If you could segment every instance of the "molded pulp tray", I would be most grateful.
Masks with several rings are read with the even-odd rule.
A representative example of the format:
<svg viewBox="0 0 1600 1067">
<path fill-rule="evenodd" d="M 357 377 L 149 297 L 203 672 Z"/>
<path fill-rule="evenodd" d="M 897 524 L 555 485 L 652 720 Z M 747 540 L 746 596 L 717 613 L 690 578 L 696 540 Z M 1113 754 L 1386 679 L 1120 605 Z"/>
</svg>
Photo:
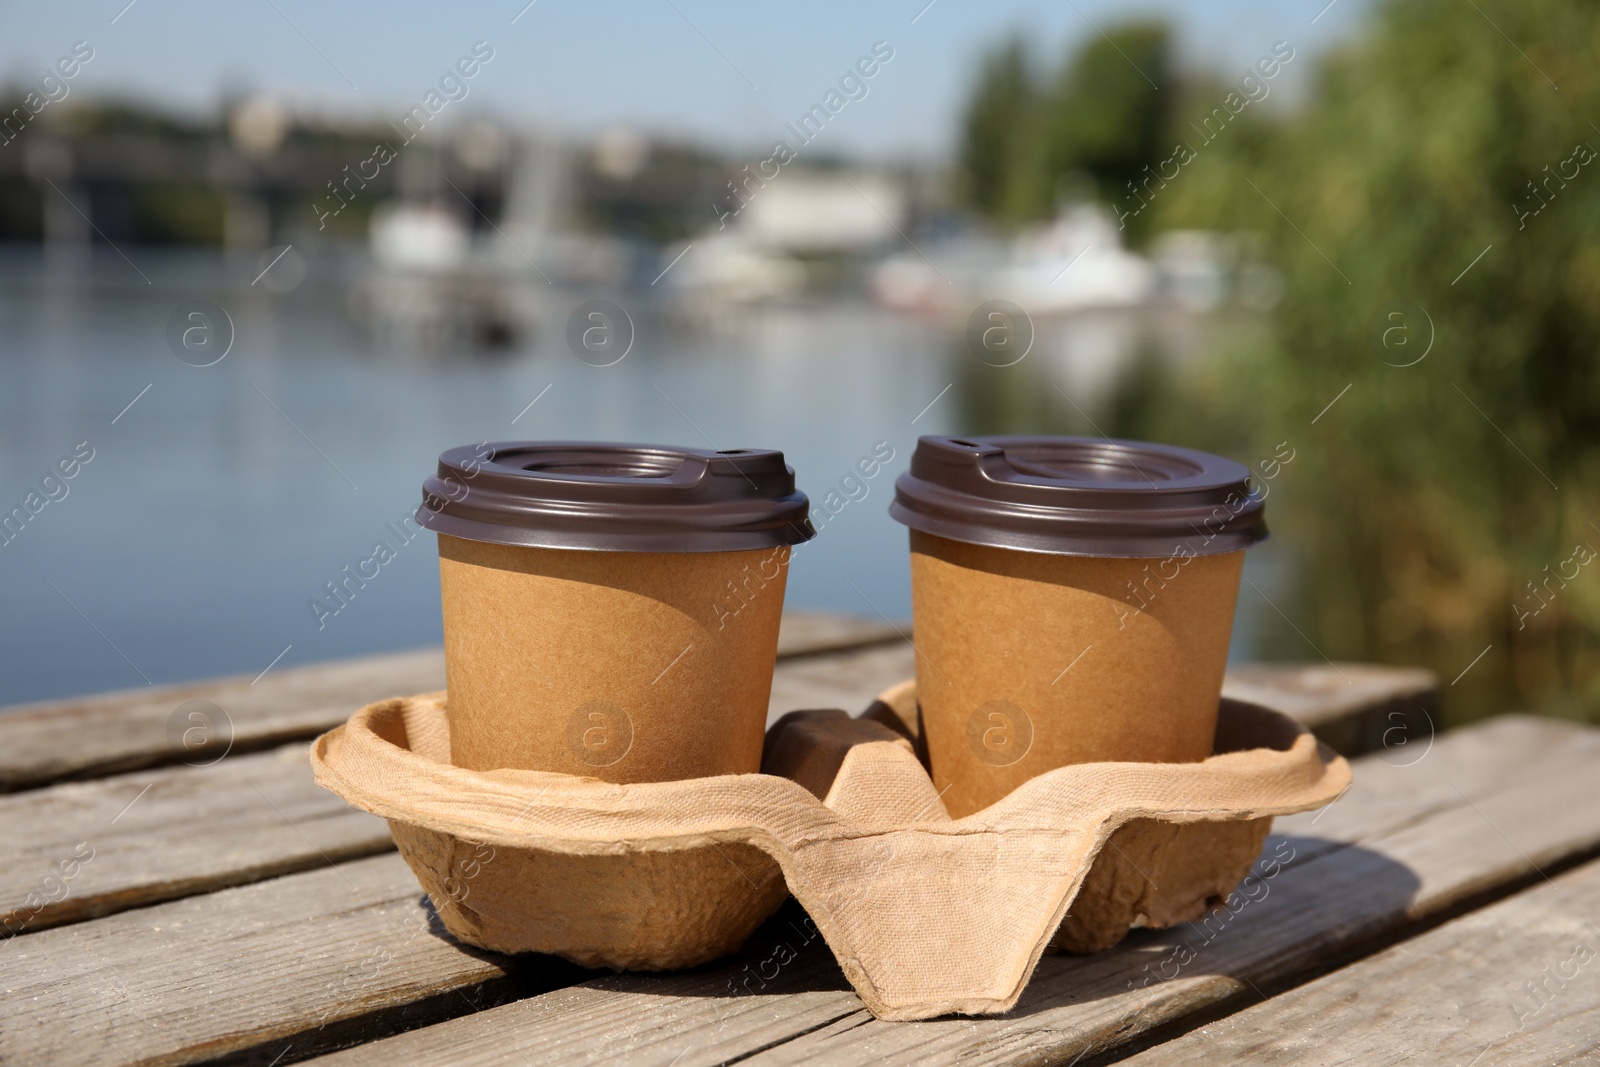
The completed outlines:
<svg viewBox="0 0 1600 1067">
<path fill-rule="evenodd" d="M 311 759 L 317 780 L 355 805 L 388 819 L 397 844 L 453 936 L 497 952 L 550 952 L 586 966 L 655 970 L 689 967 L 734 951 L 791 892 L 808 912 L 868 1009 L 885 1020 L 1000 1013 L 1014 1006 L 1046 947 L 1092 952 L 1117 943 L 1133 925 L 1166 926 L 1197 919 L 1220 905 L 1256 861 L 1273 816 L 1324 806 L 1349 787 L 1350 767 L 1284 714 L 1226 699 L 1221 706 L 1215 756 L 1196 764 L 1099 763 L 1063 767 L 1035 777 L 985 810 L 952 822 L 915 750 L 917 715 L 913 682 L 889 689 L 858 719 L 839 711 L 793 711 L 769 729 L 763 773 L 630 785 L 527 770 L 468 771 L 451 765 L 444 693 L 393 699 L 368 706 L 313 744 Z"/>
</svg>

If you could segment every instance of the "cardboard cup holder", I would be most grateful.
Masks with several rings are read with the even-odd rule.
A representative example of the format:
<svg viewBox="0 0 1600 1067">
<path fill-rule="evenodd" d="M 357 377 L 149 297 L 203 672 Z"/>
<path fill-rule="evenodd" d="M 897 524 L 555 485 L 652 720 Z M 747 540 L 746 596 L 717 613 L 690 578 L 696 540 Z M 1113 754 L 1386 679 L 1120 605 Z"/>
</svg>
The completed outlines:
<svg viewBox="0 0 1600 1067">
<path fill-rule="evenodd" d="M 1085 952 L 1115 945 L 1134 926 L 1162 927 L 1198 919 L 1221 904 L 1256 863 L 1273 816 L 1320 808 L 1349 786 L 1350 767 L 1291 719 L 1267 708 L 1222 700 L 1213 757 L 1198 763 L 1095 763 L 1061 767 L 1032 778 L 983 810 L 952 821 L 920 758 L 915 686 L 908 681 L 887 691 L 859 718 L 837 711 L 793 711 L 768 730 L 762 773 L 625 785 L 532 769 L 473 771 L 451 765 L 444 693 L 393 699 L 368 706 L 313 744 L 311 759 L 317 781 L 358 807 L 387 818 L 400 851 L 430 897 L 445 928 L 463 942 L 495 951 L 551 953 L 588 967 L 663 970 L 693 966 L 733 952 L 792 892 L 811 917 L 866 1006 L 881 1019 L 1001 1013 L 1013 1007 L 1046 948 Z"/>
</svg>

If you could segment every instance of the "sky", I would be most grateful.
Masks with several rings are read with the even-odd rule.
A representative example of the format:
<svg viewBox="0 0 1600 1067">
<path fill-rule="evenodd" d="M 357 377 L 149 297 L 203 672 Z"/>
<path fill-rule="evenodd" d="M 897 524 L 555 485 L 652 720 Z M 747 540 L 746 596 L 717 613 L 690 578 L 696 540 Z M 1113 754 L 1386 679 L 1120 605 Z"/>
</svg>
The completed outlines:
<svg viewBox="0 0 1600 1067">
<path fill-rule="evenodd" d="M 768 146 L 880 41 L 893 55 L 828 130 L 830 150 L 871 159 L 940 158 L 947 150 L 982 47 L 1013 30 L 1024 31 L 1043 57 L 1054 60 L 1096 33 L 1138 15 L 1162 15 L 1177 28 L 1180 64 L 1236 77 L 1277 41 L 1289 41 L 1305 62 L 1290 66 L 1278 87 L 1286 99 L 1306 90 L 1316 55 L 1352 34 L 1369 0 L 1272 3 L 1261 0 L 1194 0 L 1190 2 L 899 0 L 878 3 L 818 2 L 785 5 L 696 0 L 464 0 L 448 3 L 297 0 L 27 0 L 0 0 L 0 83 L 33 82 L 80 40 L 95 52 L 69 88 L 95 98 L 135 98 L 190 112 L 212 108 L 224 92 L 263 91 L 309 109 L 372 116 L 398 114 L 420 99 L 479 40 L 494 50 L 451 113 L 464 117 L 481 108 L 505 119 L 528 120 L 582 140 L 615 126 L 683 137 L 735 151 Z"/>
</svg>

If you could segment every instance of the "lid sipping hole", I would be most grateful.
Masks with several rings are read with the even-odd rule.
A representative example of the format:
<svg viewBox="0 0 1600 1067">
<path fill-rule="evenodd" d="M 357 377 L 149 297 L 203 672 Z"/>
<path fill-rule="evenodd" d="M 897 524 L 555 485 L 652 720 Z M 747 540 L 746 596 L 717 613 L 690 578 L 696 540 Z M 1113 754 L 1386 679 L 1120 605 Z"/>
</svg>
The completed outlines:
<svg viewBox="0 0 1600 1067">
<path fill-rule="evenodd" d="M 980 448 L 981 446 L 974 442 L 962 439 L 951 439 L 951 443 L 960 446 L 970 448 Z"/>
<path fill-rule="evenodd" d="M 673 474 L 681 465 L 681 460 L 676 457 L 620 454 L 603 454 L 588 457 L 570 454 L 535 460 L 521 465 L 522 470 L 557 475 L 571 475 L 595 477 L 641 479 L 661 478 Z"/>
<path fill-rule="evenodd" d="M 733 449 L 729 450 L 718 450 L 715 454 L 722 455 L 738 455 L 750 452 L 752 450 L 746 449 Z"/>
</svg>

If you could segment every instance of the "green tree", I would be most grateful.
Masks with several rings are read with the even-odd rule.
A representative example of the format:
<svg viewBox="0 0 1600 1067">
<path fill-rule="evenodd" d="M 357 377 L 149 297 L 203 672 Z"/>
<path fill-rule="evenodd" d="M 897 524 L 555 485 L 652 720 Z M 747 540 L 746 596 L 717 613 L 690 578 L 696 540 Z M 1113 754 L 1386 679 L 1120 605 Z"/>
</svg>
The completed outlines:
<svg viewBox="0 0 1600 1067">
<path fill-rule="evenodd" d="M 1024 39 L 1017 35 L 986 52 L 962 126 L 961 171 L 966 202 L 979 212 L 1001 222 L 1014 223 L 1050 217 L 1064 194 L 1077 193 L 1109 201 L 1126 196 L 1126 186 L 1170 152 L 1172 102 L 1178 93 L 1170 61 L 1170 33 L 1163 24 L 1144 22 L 1118 27 L 1075 48 L 1052 76 L 1035 73 Z"/>
<path fill-rule="evenodd" d="M 1374 10 L 1369 30 L 1324 64 L 1310 105 L 1263 136 L 1217 138 L 1157 201 L 1164 224 L 1263 232 L 1287 285 L 1268 342 L 1241 348 L 1208 380 L 1201 404 L 1217 421 L 1250 427 L 1260 449 L 1286 439 L 1298 457 L 1275 483 L 1271 511 L 1280 544 L 1297 558 L 1293 596 L 1281 605 L 1316 647 L 1331 657 L 1429 663 L 1448 681 L 1490 650 L 1448 694 L 1458 718 L 1524 707 L 1595 718 L 1600 694 L 1600 560 L 1583 562 L 1600 548 L 1600 165 L 1592 116 L 1600 115 L 1600 8 L 1577 0 L 1480 0 L 1475 11 L 1426 0 L 1390 0 Z M 1282 626 L 1278 650 L 1298 657 L 1312 654 L 1302 637 Z"/>
<path fill-rule="evenodd" d="M 977 82 L 963 118 L 960 157 L 963 200 L 980 213 L 996 219 L 1007 217 L 1007 204 L 1023 158 L 1028 154 L 1037 103 L 1037 87 L 1024 40 L 1018 35 L 992 48 L 982 57 Z"/>
<path fill-rule="evenodd" d="M 1170 67 L 1170 33 L 1161 23 L 1135 23 L 1092 38 L 1063 65 L 1045 105 L 1044 133 L 1049 145 L 1047 161 L 1053 191 L 1069 176 L 1082 173 L 1093 180 L 1098 197 L 1108 201 L 1125 196 L 1144 171 L 1171 153 L 1171 102 L 1179 91 Z"/>
</svg>

